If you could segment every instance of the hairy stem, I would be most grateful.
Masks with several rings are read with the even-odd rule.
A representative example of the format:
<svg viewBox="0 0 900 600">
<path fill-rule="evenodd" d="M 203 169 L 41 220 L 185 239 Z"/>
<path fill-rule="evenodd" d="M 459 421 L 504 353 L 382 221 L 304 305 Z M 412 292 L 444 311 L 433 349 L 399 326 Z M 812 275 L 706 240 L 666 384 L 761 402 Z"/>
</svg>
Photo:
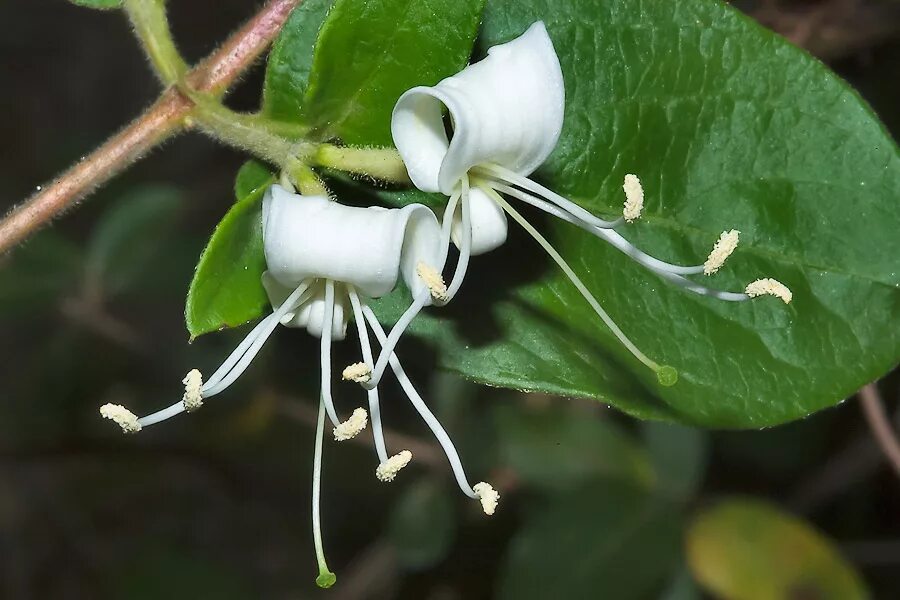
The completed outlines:
<svg viewBox="0 0 900 600">
<path fill-rule="evenodd" d="M 860 389 L 859 395 L 864 415 L 875 438 L 884 455 L 889 461 L 896 472 L 900 476 L 900 442 L 885 409 L 875 383 L 871 383 Z"/>
<path fill-rule="evenodd" d="M 363 175 L 387 182 L 409 184 L 410 180 L 405 166 L 397 151 L 392 148 L 367 148 L 341 147 L 328 144 L 321 144 L 316 152 L 309 157 L 314 165 L 335 169 L 356 174 Z"/>
<path fill-rule="evenodd" d="M 26 238 L 46 223 L 138 159 L 181 128 L 195 104 L 174 88 L 170 88 L 146 111 L 132 123 L 86 157 L 11 211 L 0 223 L 0 253 L 5 252 Z M 235 33 L 217 50 L 186 75 L 186 82 L 193 89 L 215 95 L 221 94 L 258 58 L 278 33 L 292 11 L 302 0 L 270 0 L 260 12 Z"/>
<path fill-rule="evenodd" d="M 177 82 L 187 71 L 188 67 L 175 46 L 169 27 L 165 9 L 164 0 L 125 0 L 124 6 L 137 36 L 147 55 L 157 75 L 164 85 L 168 86 Z"/>
</svg>

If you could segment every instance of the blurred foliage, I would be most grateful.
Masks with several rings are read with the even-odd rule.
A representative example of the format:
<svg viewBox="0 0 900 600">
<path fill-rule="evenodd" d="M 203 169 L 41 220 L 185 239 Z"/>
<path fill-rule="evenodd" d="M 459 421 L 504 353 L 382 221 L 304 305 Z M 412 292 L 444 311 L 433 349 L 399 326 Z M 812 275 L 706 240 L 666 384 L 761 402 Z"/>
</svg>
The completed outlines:
<svg viewBox="0 0 900 600">
<path fill-rule="evenodd" d="M 449 430 L 471 472 L 499 483 L 502 509 L 490 520 L 456 491 L 442 456 L 417 461 L 389 487 L 376 481 L 369 437 L 357 445 L 326 445 L 323 515 L 327 553 L 340 582 L 326 593 L 314 589 L 309 507 L 317 349 L 302 332 L 279 331 L 238 386 L 202 411 L 136 438 L 123 438 L 95 413 L 103 401 L 123 402 L 143 411 L 169 403 L 181 393 L 180 379 L 190 366 L 215 367 L 246 330 L 204 336 L 188 346 L 181 319 L 185 292 L 204 243 L 232 201 L 232 175 L 245 158 L 194 138 L 174 141 L 76 212 L 0 260 L 0 549 L 0 597 L 16 600 L 36 598 L 386 598 L 443 600 L 493 598 L 632 598 L 694 600 L 706 593 L 725 598 L 742 598 L 725 587 L 748 579 L 763 594 L 802 581 L 784 600 L 827 599 L 820 591 L 869 589 L 873 598 L 900 598 L 900 486 L 878 452 L 853 400 L 801 422 L 757 432 L 707 432 L 652 423 L 638 425 L 595 403 L 476 386 L 429 369 L 408 369 Z M 0 4 L 0 22 L 13 23 L 0 38 L 0 52 L 18 67 L 0 72 L 8 96 L 9 109 L 0 114 L 7 136 L 0 172 L 11 202 L 89 147 L 150 101 L 149 75 L 119 15 L 81 10 L 58 0 Z M 890 123 L 898 123 L 897 39 L 841 55 L 839 66 Z M 170 4 L 177 32 L 184 30 L 186 51 L 199 56 L 256 6 L 252 2 L 201 0 Z M 428 447 L 427 431 L 389 381 L 383 394 L 392 427 Z M 410 338 L 400 352 L 433 364 L 433 348 Z M 334 387 L 337 401 L 348 407 L 363 401 L 361 391 L 347 384 Z M 252 107 L 262 81 L 258 72 L 234 101 Z M 900 382 L 894 374 L 880 385 L 886 401 L 896 411 Z M 335 364 L 350 363 L 357 349 L 350 342 L 335 347 Z M 831 2 L 786 3 L 798 11 Z M 725 500 L 738 493 L 758 500 Z M 695 559 L 697 546 L 711 558 Z M 212 9 L 222 18 L 202 17 Z"/>
</svg>

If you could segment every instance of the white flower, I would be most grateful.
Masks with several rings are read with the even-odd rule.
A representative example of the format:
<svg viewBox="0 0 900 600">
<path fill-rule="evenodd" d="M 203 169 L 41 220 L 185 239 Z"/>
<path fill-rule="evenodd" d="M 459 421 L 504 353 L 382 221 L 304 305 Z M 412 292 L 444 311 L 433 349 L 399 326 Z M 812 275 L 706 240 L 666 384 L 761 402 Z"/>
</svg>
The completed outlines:
<svg viewBox="0 0 900 600">
<path fill-rule="evenodd" d="M 413 386 L 392 349 L 397 339 L 390 342 L 367 301 L 390 293 L 401 277 L 423 307 L 431 303 L 433 297 L 442 298 L 440 274 L 430 266 L 444 264 L 449 225 L 442 229 L 431 209 L 414 203 L 401 209 L 361 208 L 341 205 L 323 196 L 300 196 L 274 184 L 264 195 L 262 220 L 263 242 L 267 270 L 261 279 L 274 311 L 260 321 L 205 383 L 196 368 L 184 378 L 185 390 L 181 401 L 140 419 L 122 406 L 105 405 L 100 414 L 117 422 L 125 432 L 132 432 L 201 406 L 204 400 L 225 391 L 246 369 L 278 325 L 305 329 L 320 340 L 320 402 L 313 470 L 313 530 L 321 573 L 328 574 L 322 549 L 319 510 L 322 452 L 325 416 L 332 422 L 334 439 L 340 441 L 356 437 L 371 421 L 378 462 L 375 475 L 382 481 L 392 481 L 413 456 L 406 450 L 389 457 L 383 435 L 377 382 L 369 386 L 374 361 L 369 336 L 370 328 L 382 346 L 382 353 L 411 402 L 443 447 L 461 489 L 473 499 L 478 496 L 468 483 L 457 452 L 449 436 Z M 368 411 L 357 407 L 349 418 L 341 422 L 333 402 L 331 386 L 331 341 L 345 338 L 350 313 L 355 321 L 363 361 L 344 369 L 343 378 L 361 382 L 368 387 Z"/>
<path fill-rule="evenodd" d="M 657 364 L 641 353 L 612 321 L 562 257 L 551 246 L 502 195 L 509 196 L 566 221 L 602 239 L 664 279 L 695 293 L 727 301 L 748 301 L 750 294 L 720 291 L 697 284 L 684 276 L 716 272 L 736 245 L 737 234 L 721 239 L 705 264 L 683 266 L 665 262 L 642 252 L 613 229 L 638 218 L 644 206 L 644 191 L 637 176 L 628 173 L 624 178 L 625 201 L 622 218 L 607 220 L 599 218 L 572 201 L 527 178 L 548 158 L 558 141 L 563 125 L 565 91 L 561 67 L 545 25 L 537 21 L 515 40 L 490 48 L 487 57 L 433 86 L 411 88 L 398 99 L 392 115 L 392 136 L 415 185 L 423 191 L 444 193 L 449 199 L 443 218 L 444 240 L 452 240 L 460 250 L 460 257 L 444 300 L 432 302 L 440 305 L 450 300 L 460 288 L 470 256 L 488 252 L 503 244 L 507 234 L 507 215 L 524 227 L 552 257 L 614 334 L 639 360 L 657 372 L 661 380 L 671 381 L 672 367 Z M 400 319 L 391 334 L 392 342 L 406 326 L 409 319 Z M 370 383 L 377 383 L 384 366 L 380 356 Z M 419 296 L 407 312 L 414 314 L 426 304 Z M 448 137 L 444 117 L 449 112 L 452 134 Z M 436 270 L 443 270 L 447 252 L 443 252 Z"/>
</svg>

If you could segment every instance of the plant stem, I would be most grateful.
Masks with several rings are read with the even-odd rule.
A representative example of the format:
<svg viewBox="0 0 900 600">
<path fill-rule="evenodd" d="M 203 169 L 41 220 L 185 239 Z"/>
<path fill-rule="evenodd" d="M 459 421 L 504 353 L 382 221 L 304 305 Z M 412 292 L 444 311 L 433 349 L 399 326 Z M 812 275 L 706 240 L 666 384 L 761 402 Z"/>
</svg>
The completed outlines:
<svg viewBox="0 0 900 600">
<path fill-rule="evenodd" d="M 195 105 L 174 88 L 170 88 L 146 111 L 132 123 L 93 152 L 11 211 L 0 223 L 0 253 L 5 252 L 142 156 L 148 151 L 183 127 L 183 122 Z M 186 81 L 194 89 L 215 95 L 222 93 L 263 52 L 278 33 L 292 11 L 302 0 L 270 0 L 258 14 L 230 37 L 222 46 L 186 75 Z"/>
<path fill-rule="evenodd" d="M 367 176 L 387 182 L 409 184 L 410 180 L 405 166 L 398 152 L 392 148 L 366 148 L 340 147 L 328 144 L 321 144 L 314 154 L 310 156 L 311 163 L 315 165 Z"/>
<path fill-rule="evenodd" d="M 169 27 L 163 0 L 125 0 L 124 6 L 138 38 L 152 64 L 155 72 L 165 86 L 173 85 L 187 72 L 188 67 L 175 46 Z"/>
<path fill-rule="evenodd" d="M 860 389 L 859 395 L 864 414 L 875 439 L 885 456 L 889 461 L 896 472 L 900 476 L 900 442 L 888 416 L 887 415 L 875 383 L 871 383 Z"/>
</svg>

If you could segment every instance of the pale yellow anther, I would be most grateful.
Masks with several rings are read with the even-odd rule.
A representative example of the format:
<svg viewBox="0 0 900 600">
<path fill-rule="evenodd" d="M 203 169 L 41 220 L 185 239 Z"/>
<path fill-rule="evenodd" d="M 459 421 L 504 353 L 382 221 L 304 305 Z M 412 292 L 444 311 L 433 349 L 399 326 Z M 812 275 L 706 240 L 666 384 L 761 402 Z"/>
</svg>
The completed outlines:
<svg viewBox="0 0 900 600">
<path fill-rule="evenodd" d="M 354 437 L 364 430 L 367 425 L 368 417 L 367 411 L 362 408 L 356 408 L 353 412 L 350 417 L 333 429 L 333 433 L 335 441 L 344 441 Z"/>
<path fill-rule="evenodd" d="M 416 267 L 416 271 L 418 275 L 423 281 L 429 290 L 434 300 L 441 302 L 448 300 L 448 292 L 447 287 L 440 273 L 435 269 L 429 265 L 423 262 L 419 262 Z"/>
<path fill-rule="evenodd" d="M 376 468 L 376 475 L 378 479 L 384 482 L 388 482 L 393 481 L 399 471 L 405 467 L 412 460 L 412 453 L 408 450 L 404 450 L 390 457 Z"/>
<path fill-rule="evenodd" d="M 738 245 L 739 237 L 740 232 L 733 229 L 722 233 L 718 239 L 704 264 L 704 275 L 710 275 L 716 273 L 723 265 L 727 258 L 731 255 Z"/>
<path fill-rule="evenodd" d="M 346 381 L 353 381 L 359 383 L 365 383 L 370 381 L 372 370 L 370 366 L 363 362 L 359 362 L 350 365 L 345 368 L 342 373 L 342 379 Z"/>
<path fill-rule="evenodd" d="M 185 410 L 189 412 L 195 411 L 203 405 L 202 390 L 203 381 L 201 371 L 194 369 L 187 373 L 182 382 L 185 386 L 185 389 L 182 400 Z"/>
<path fill-rule="evenodd" d="M 644 200 L 644 193 L 639 178 L 635 175 L 631 174 L 627 174 L 624 179 L 623 189 L 625 193 L 626 199 L 624 204 L 623 215 L 624 219 L 628 222 L 632 222 L 640 217 L 643 208 Z"/>
<path fill-rule="evenodd" d="M 493 515 L 499 502 L 500 494 L 489 484 L 485 482 L 481 482 L 472 487 L 476 497 L 480 500 L 483 509 L 486 515 Z"/>
<path fill-rule="evenodd" d="M 792 292 L 785 285 L 774 279 L 770 278 L 764 278 L 755 281 L 746 286 L 745 293 L 751 297 L 757 297 L 763 295 L 769 295 L 774 296 L 780 299 L 786 304 L 790 303 L 792 299 Z"/>
<path fill-rule="evenodd" d="M 142 428 L 136 415 L 122 405 L 108 403 L 102 406 L 99 411 L 102 417 L 113 421 L 120 426 L 124 433 L 138 433 Z"/>
</svg>

